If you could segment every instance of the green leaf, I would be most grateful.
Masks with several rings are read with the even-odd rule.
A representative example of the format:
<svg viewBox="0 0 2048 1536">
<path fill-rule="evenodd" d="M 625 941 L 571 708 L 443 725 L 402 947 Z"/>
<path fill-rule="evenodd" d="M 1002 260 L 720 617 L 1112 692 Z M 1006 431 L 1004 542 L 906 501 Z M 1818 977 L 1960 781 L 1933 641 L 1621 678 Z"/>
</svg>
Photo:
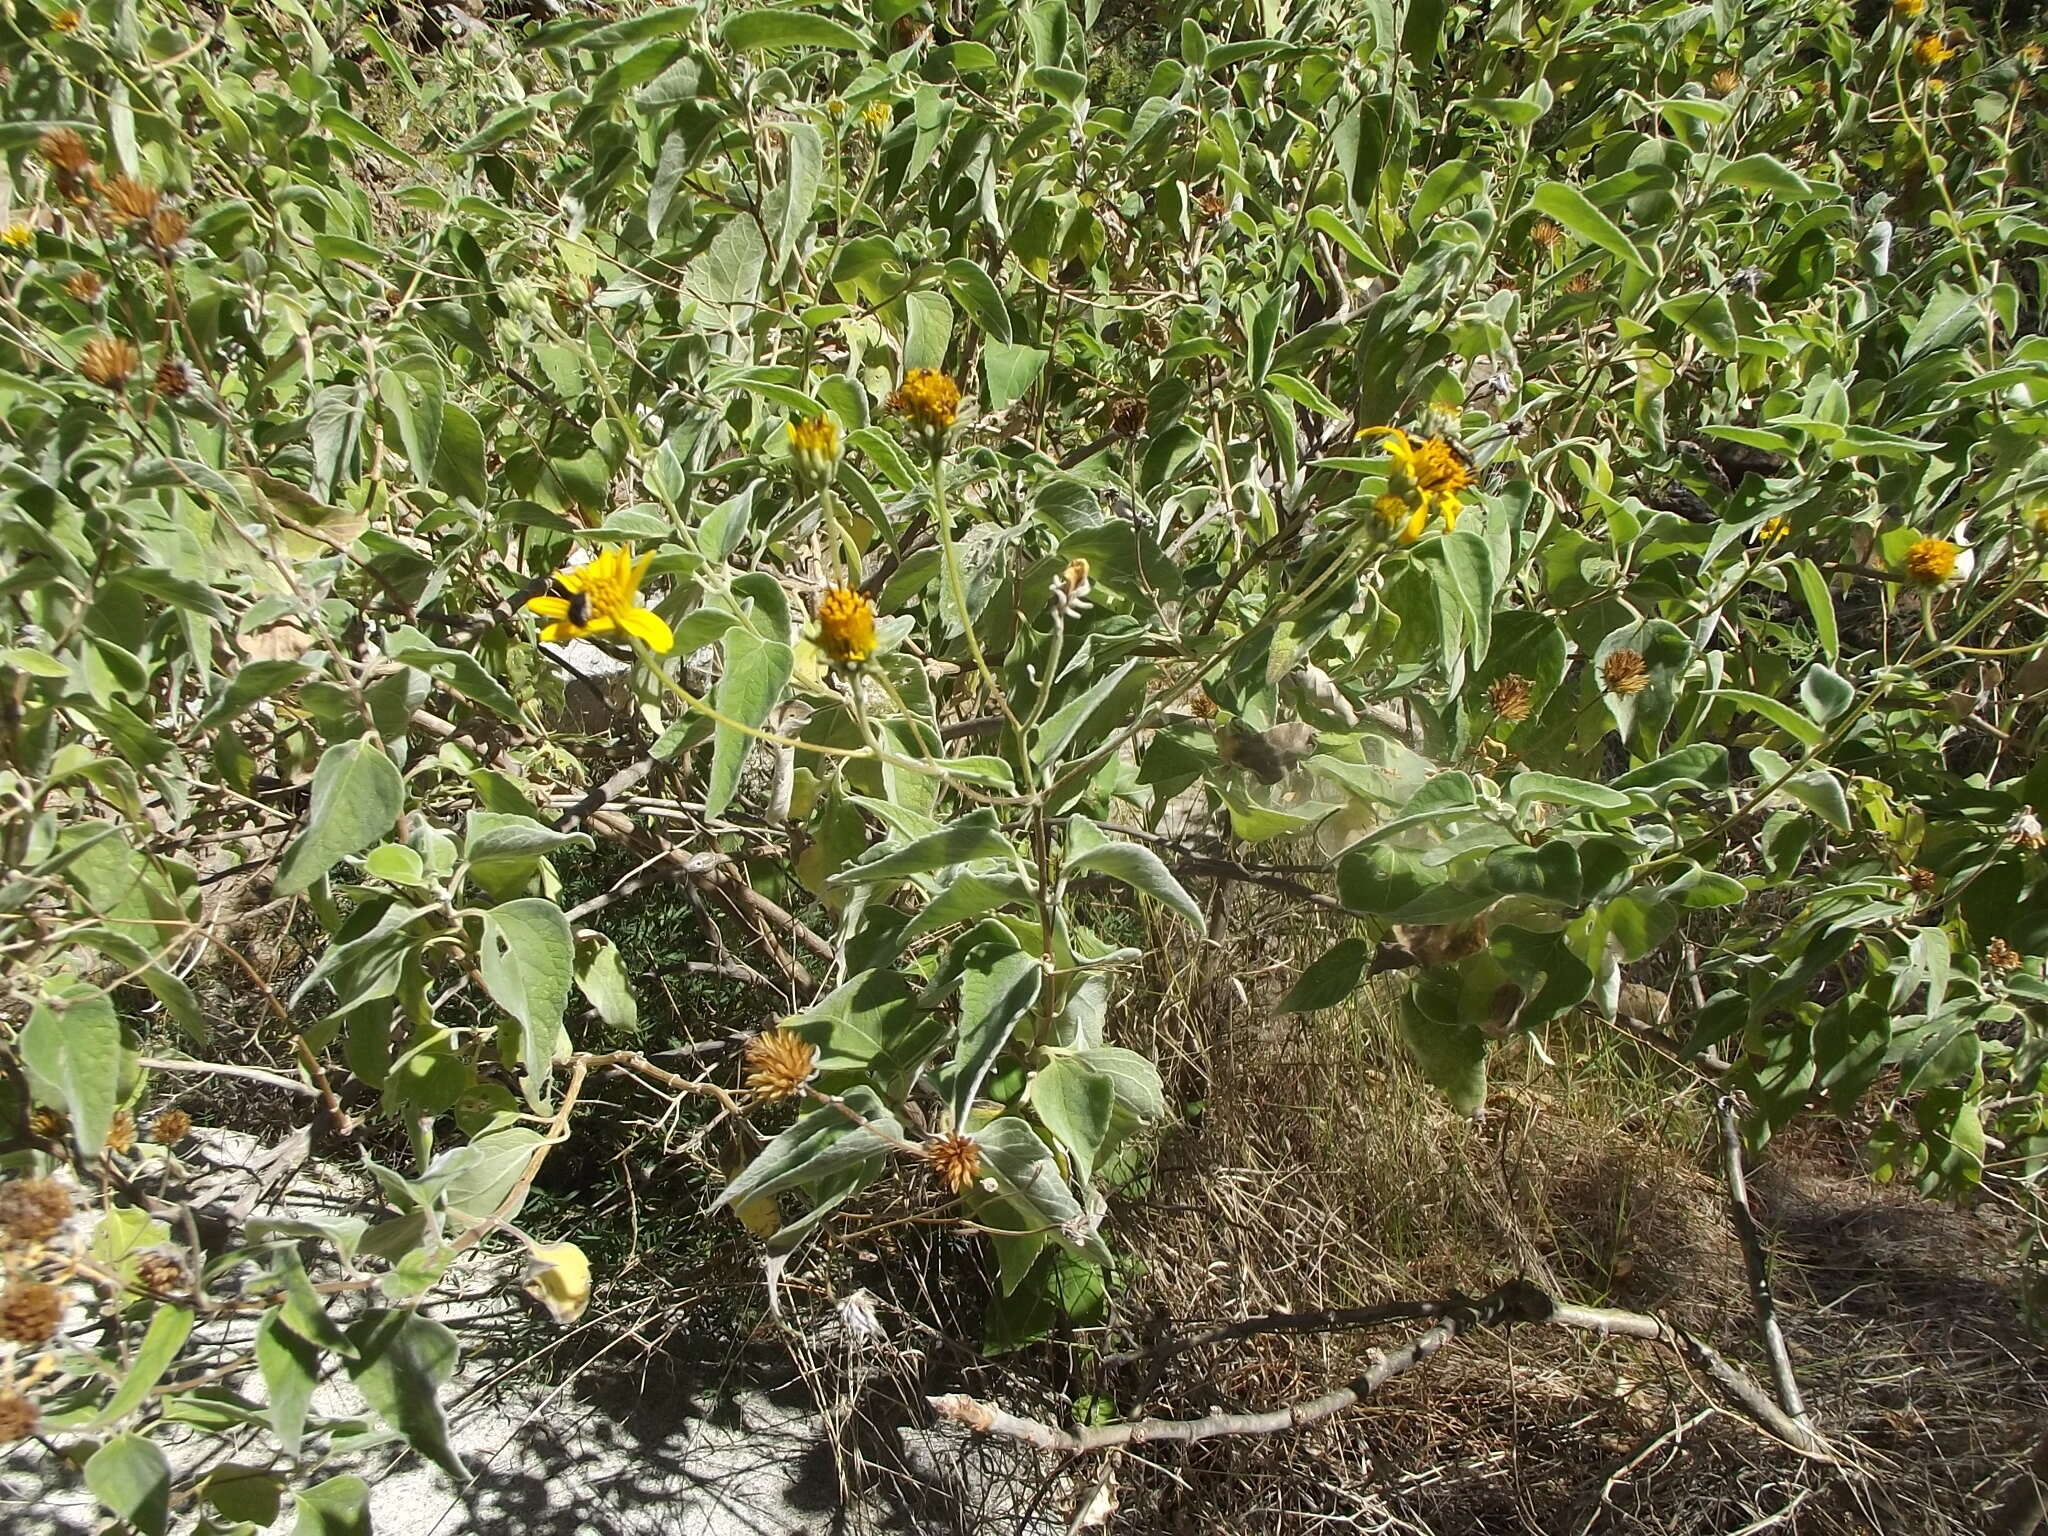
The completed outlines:
<svg viewBox="0 0 2048 1536">
<path fill-rule="evenodd" d="M 361 852 L 390 837 L 404 806 L 404 789 L 401 775 L 381 747 L 365 737 L 335 744 L 324 752 L 315 771 L 305 829 L 284 854 L 273 888 L 278 896 L 301 893 L 341 859 Z"/>
<path fill-rule="evenodd" d="M 169 1463 L 161 1450 L 142 1436 L 131 1433 L 114 1437 L 92 1454 L 84 1468 L 85 1483 L 102 1505 L 143 1536 L 162 1536 L 168 1523 L 172 1481 Z"/>
<path fill-rule="evenodd" d="M 228 679 L 195 724 L 199 730 L 212 729 L 237 718 L 255 703 L 284 691 L 311 674 L 313 669 L 297 661 L 285 660 L 260 660 L 247 663 Z"/>
<path fill-rule="evenodd" d="M 1056 1057 L 1032 1077 L 1026 1096 L 1040 1123 L 1070 1151 L 1076 1172 L 1084 1179 L 1091 1177 L 1098 1155 L 1110 1135 L 1118 1106 L 1115 1084 L 1109 1077 L 1075 1056 L 1065 1055 Z"/>
<path fill-rule="evenodd" d="M 416 1450 L 461 1483 L 468 1475 L 451 1442 L 438 1394 L 454 1371 L 459 1352 L 456 1336 L 445 1326 L 409 1310 L 369 1312 L 349 1328 L 348 1335 L 358 1354 L 347 1366 L 351 1380 L 373 1409 Z"/>
<path fill-rule="evenodd" d="M 267 1400 L 266 1417 L 286 1455 L 297 1456 L 301 1445 L 311 1397 L 319 1381 L 322 1351 L 285 1326 L 284 1319 L 275 1312 L 264 1315 L 255 1334 L 257 1363 L 265 1385 Z"/>
<path fill-rule="evenodd" d="M 610 1027 L 630 1032 L 638 1030 L 639 1015 L 628 972 L 617 948 L 610 940 L 601 938 L 590 945 L 577 970 L 577 985 L 601 1020 Z"/>
<path fill-rule="evenodd" d="M 36 1000 L 18 1039 L 19 1054 L 37 1098 L 61 1106 L 71 1120 L 79 1148 L 94 1159 L 105 1142 L 118 1103 L 122 1058 L 121 1027 L 109 996 L 96 988 L 73 984 Z"/>
<path fill-rule="evenodd" d="M 1155 852 L 1136 844 L 1118 841 L 1103 841 L 1068 859 L 1063 874 L 1070 879 L 1089 874 L 1101 874 L 1129 886 L 1170 908 L 1189 922 L 1199 934 L 1206 932 L 1207 922 L 1201 907 L 1179 882 Z"/>
<path fill-rule="evenodd" d="M 516 724 L 522 721 L 518 704 L 509 691 L 469 651 L 433 646 L 410 646 L 394 652 L 392 660 L 417 667 L 435 677 L 460 695 L 486 707 L 503 719 Z"/>
<path fill-rule="evenodd" d="M 1759 715 L 1807 747 L 1817 746 L 1824 736 L 1824 731 L 1795 710 L 1779 701 L 1750 691 L 1737 689 L 1714 689 L 1703 695 L 1708 699 L 1726 699 L 1749 711 Z"/>
<path fill-rule="evenodd" d="M 142 1404 L 174 1361 L 191 1333 L 195 1316 L 189 1309 L 173 1304 L 159 1304 L 143 1339 L 128 1363 L 120 1384 L 98 1415 L 79 1429 L 92 1434 L 111 1426 Z"/>
<path fill-rule="evenodd" d="M 1710 353 L 1723 358 L 1734 358 L 1739 352 L 1739 339 L 1732 311 L 1725 296 L 1716 290 L 1701 290 L 1664 299 L 1658 305 L 1659 314 L 1695 335 Z"/>
<path fill-rule="evenodd" d="M 1527 770 L 1517 774 L 1508 786 L 1509 797 L 1519 809 L 1533 803 L 1544 802 L 1604 811 L 1625 811 L 1635 803 L 1629 796 L 1608 787 L 1581 780 L 1533 770 Z"/>
<path fill-rule="evenodd" d="M 560 831 L 530 816 L 478 809 L 469 812 L 461 857 L 479 877 L 488 880 L 510 873 L 529 873 L 538 860 L 565 847 L 592 848 L 594 843 L 586 833 Z"/>
<path fill-rule="evenodd" d="M 1850 682 L 1824 664 L 1814 663 L 1802 680 L 1800 688 L 1801 703 L 1810 717 L 1819 724 L 1825 726 L 1849 710 L 1855 701 L 1855 688 Z"/>
<path fill-rule="evenodd" d="M 1041 957 L 1011 945 L 983 941 L 970 947 L 961 973 L 959 1042 L 956 1056 L 947 1073 L 947 1099 L 955 1125 L 965 1125 L 972 1105 L 988 1073 L 1019 1023 L 1037 1002 L 1045 979 Z"/>
<path fill-rule="evenodd" d="M 761 728 L 781 700 L 793 672 L 794 651 L 780 640 L 762 639 L 747 628 L 737 626 L 726 631 L 723 640 L 725 664 L 713 698 L 719 713 L 748 727 Z M 705 795 L 706 815 L 717 816 L 729 806 L 738 786 L 740 771 L 754 738 L 722 722 L 715 731 L 712 763 Z"/>
<path fill-rule="evenodd" d="M 1011 843 L 997 826 L 994 810 L 984 808 L 968 814 L 938 831 L 839 871 L 826 882 L 833 886 L 861 885 L 896 879 L 982 859 L 1011 857 Z"/>
<path fill-rule="evenodd" d="M 801 1115 L 796 1122 L 770 1142 L 718 1196 L 713 1208 L 732 1206 L 857 1170 L 879 1169 L 903 1134 L 901 1126 L 869 1088 L 855 1087 L 844 1095 L 844 1105 L 822 1105 Z"/>
<path fill-rule="evenodd" d="M 1746 190 L 1800 199 L 1811 198 L 1819 195 L 1816 188 L 1774 156 L 1757 153 L 1723 165 L 1713 175 L 1711 185 L 1716 186 L 1735 186 Z"/>
<path fill-rule="evenodd" d="M 1043 349 L 992 339 L 984 349 L 983 362 L 989 409 L 1003 411 L 1028 393 L 1048 361 L 1049 353 Z"/>
<path fill-rule="evenodd" d="M 1814 621 L 1816 637 L 1822 652 L 1832 662 L 1839 659 L 1839 630 L 1833 601 L 1827 579 L 1812 559 L 1803 557 L 1793 562 L 1793 569 L 1801 594 Z"/>
<path fill-rule="evenodd" d="M 574 944 L 568 921 L 559 907 L 544 898 L 530 897 L 504 903 L 484 913 L 478 966 L 489 995 L 521 1025 L 521 1065 L 532 1079 L 543 1082 L 563 1039 L 562 1020 L 574 978 Z"/>
<path fill-rule="evenodd" d="M 356 1475 L 341 1475 L 299 1490 L 296 1495 L 297 1516 L 293 1536 L 372 1536 L 368 1484 Z"/>
<path fill-rule="evenodd" d="M 1310 1012 L 1332 1007 L 1348 998 L 1362 979 L 1373 956 L 1373 947 L 1360 937 L 1342 939 L 1327 950 L 1306 969 L 1276 1006 L 1276 1012 L 1283 1014 Z"/>
<path fill-rule="evenodd" d="M 1446 1096 L 1458 1114 L 1477 1115 L 1485 1104 L 1487 1042 L 1481 1030 L 1473 1024 L 1439 1022 L 1426 1016 L 1414 1003 L 1412 994 L 1404 997 L 1399 1014 L 1403 1038 L 1426 1079 Z"/>
<path fill-rule="evenodd" d="M 955 300 L 991 340 L 1007 344 L 1012 341 L 1012 327 L 1008 308 L 1001 291 L 985 269 L 970 258 L 958 257 L 947 261 L 945 268 L 946 283 Z"/>
<path fill-rule="evenodd" d="M 1540 187 L 1531 199 L 1531 206 L 1538 212 L 1548 215 L 1574 235 L 1609 252 L 1647 277 L 1651 275 L 1651 268 L 1641 252 L 1623 231 L 1615 224 L 1576 187 L 1564 182 L 1550 181 Z"/>
<path fill-rule="evenodd" d="M 808 47 L 862 52 L 868 45 L 860 36 L 842 24 L 815 13 L 770 7 L 736 12 L 728 16 L 719 28 L 719 39 L 727 46 L 741 52 L 759 52 Z"/>
<path fill-rule="evenodd" d="M 286 1482 L 280 1474 L 228 1461 L 209 1470 L 202 1487 L 207 1502 L 227 1520 L 261 1526 L 273 1525 L 280 1511 Z"/>
<path fill-rule="evenodd" d="M 501 1219 L 516 1220 L 519 1204 L 503 1209 L 545 1138 L 528 1126 L 511 1126 L 484 1134 L 468 1144 L 443 1153 L 430 1168 L 426 1179 L 438 1182 L 446 1209 L 473 1222 L 501 1215 Z"/>
</svg>

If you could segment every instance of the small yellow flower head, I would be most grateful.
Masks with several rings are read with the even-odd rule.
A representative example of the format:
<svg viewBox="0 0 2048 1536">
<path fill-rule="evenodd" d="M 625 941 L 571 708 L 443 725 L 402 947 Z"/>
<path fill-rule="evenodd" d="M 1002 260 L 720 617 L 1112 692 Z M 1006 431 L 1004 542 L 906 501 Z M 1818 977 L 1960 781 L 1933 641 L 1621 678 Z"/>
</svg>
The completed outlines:
<svg viewBox="0 0 2048 1536">
<path fill-rule="evenodd" d="M 829 99 L 826 104 L 826 110 L 829 116 L 836 120 L 843 119 L 848 111 L 848 106 L 844 99 L 836 96 Z"/>
<path fill-rule="evenodd" d="M 1408 501 L 1390 491 L 1375 498 L 1373 509 L 1383 537 L 1396 539 L 1403 544 L 1412 544 L 1420 537 L 1427 525 L 1427 509 L 1421 506 L 1411 506 Z"/>
<path fill-rule="evenodd" d="M 907 373 L 902 383 L 888 398 L 887 407 L 907 417 L 934 453 L 941 451 L 946 435 L 956 422 L 962 397 L 958 383 L 942 370 L 915 367 Z"/>
<path fill-rule="evenodd" d="M 159 363 L 154 376 L 154 389 L 161 398 L 174 401 L 188 398 L 201 381 L 196 369 L 186 360 L 168 358 Z"/>
<path fill-rule="evenodd" d="M 849 588 L 836 586 L 827 590 L 819 600 L 817 611 L 817 646 L 833 662 L 843 666 L 859 666 L 873 655 L 876 645 L 876 611 L 867 597 Z"/>
<path fill-rule="evenodd" d="M 39 1411 L 33 1402 L 20 1391 L 10 1388 L 0 1391 L 0 1444 L 9 1444 L 26 1439 L 35 1432 L 39 1419 Z"/>
<path fill-rule="evenodd" d="M 1725 97 L 1734 93 L 1741 83 L 1741 75 L 1733 65 L 1720 68 L 1710 78 L 1710 88 L 1717 97 Z"/>
<path fill-rule="evenodd" d="M 1472 485 L 1472 473 L 1466 459 L 1441 436 L 1432 436 L 1419 442 L 1401 429 L 1388 427 L 1364 428 L 1360 436 L 1382 436 L 1393 464 L 1389 474 L 1389 493 L 1427 520 L 1432 511 L 1440 515 L 1446 529 L 1454 529 L 1462 507 L 1457 494 Z M 1409 542 L 1422 531 L 1417 525 L 1412 536 L 1404 534 L 1404 542 Z M 1388 520 L 1386 510 L 1377 508 L 1384 522 Z"/>
<path fill-rule="evenodd" d="M 37 140 L 38 154 L 52 170 L 62 176 L 82 179 L 93 167 L 93 155 L 85 140 L 73 129 L 57 128 L 44 131 Z"/>
<path fill-rule="evenodd" d="M 1926 0 L 1893 0 L 1891 7 L 1891 14 L 1894 21 L 1903 24 L 1910 23 L 1918 20 L 1925 10 Z"/>
<path fill-rule="evenodd" d="M 1604 689 L 1620 697 L 1629 697 L 1642 693 L 1649 686 L 1650 674 L 1645 658 L 1634 649 L 1618 649 L 1608 655 L 1602 665 L 1601 674 Z"/>
<path fill-rule="evenodd" d="M 614 544 L 590 559 L 587 563 L 557 571 L 553 581 L 560 590 L 528 599 L 525 609 L 550 621 L 540 634 L 542 643 L 558 643 L 574 638 L 620 632 L 662 654 L 674 647 L 673 632 L 664 620 L 639 603 L 639 583 L 653 557 L 651 553 L 635 560 L 629 547 Z"/>
<path fill-rule="evenodd" d="M 2033 538 L 2041 542 L 2048 542 L 2048 502 L 2042 502 L 2025 514 L 2025 523 Z"/>
<path fill-rule="evenodd" d="M 120 174 L 107 181 L 102 190 L 109 209 L 120 223 L 134 227 L 147 227 L 155 217 L 161 207 L 161 196 L 158 191 L 124 174 Z"/>
<path fill-rule="evenodd" d="M 1927 79 L 1924 83 L 1925 90 L 1931 96 L 1937 98 L 1945 96 L 1949 89 L 1949 81 L 1937 77 Z"/>
<path fill-rule="evenodd" d="M 1921 538 L 1910 546 L 1905 557 L 1906 576 L 1915 585 L 1928 588 L 1937 587 L 1950 580 L 1956 572 L 1961 547 L 1949 541 L 1935 538 Z"/>
<path fill-rule="evenodd" d="M 80 371 L 90 383 L 117 392 L 124 388 L 140 363 L 139 353 L 133 345 L 120 338 L 100 336 L 88 341 L 80 357 Z"/>
<path fill-rule="evenodd" d="M 135 1272 L 136 1281 L 143 1290 L 161 1295 L 173 1295 L 185 1290 L 188 1280 L 185 1265 L 174 1253 L 158 1250 L 141 1255 L 137 1261 Z"/>
<path fill-rule="evenodd" d="M 1777 544 L 1790 536 L 1793 530 L 1789 519 L 1779 516 L 1773 516 L 1765 521 L 1759 528 L 1756 536 L 1759 542 L 1767 546 Z"/>
<path fill-rule="evenodd" d="M 2048 49 L 2039 43 L 2030 43 L 2023 46 L 2017 51 L 2016 58 L 2023 68 L 2030 72 L 2039 71 L 2048 60 Z"/>
<path fill-rule="evenodd" d="M 793 463 L 800 481 L 811 489 L 821 488 L 834 480 L 842 453 L 839 429 L 831 419 L 822 415 L 805 420 L 788 423 L 787 430 Z"/>
<path fill-rule="evenodd" d="M 72 1199 L 63 1186 L 47 1178 L 14 1179 L 0 1185 L 0 1232 L 13 1241 L 24 1243 L 42 1242 L 55 1235 L 72 1215 Z"/>
<path fill-rule="evenodd" d="M 24 253 L 31 251 L 35 242 L 35 233 L 33 227 L 24 220 L 15 220 L 0 231 L 0 243 L 15 252 Z"/>
<path fill-rule="evenodd" d="M 171 208 L 162 208 L 153 216 L 143 234 L 144 242 L 157 254 L 167 257 L 174 255 L 184 243 L 190 228 L 190 221 L 183 213 Z"/>
<path fill-rule="evenodd" d="M 1503 675 L 1490 687 L 1488 695 L 1489 705 L 1498 718 L 1509 724 L 1518 724 L 1527 720 L 1531 714 L 1533 686 L 1530 680 L 1518 674 Z"/>
<path fill-rule="evenodd" d="M 965 1193 L 973 1185 L 981 1167 L 981 1151 L 973 1138 L 956 1133 L 948 1133 L 926 1142 L 922 1150 L 937 1177 L 956 1195 Z"/>
<path fill-rule="evenodd" d="M 1076 557 L 1050 583 L 1051 606 L 1057 618 L 1064 622 L 1087 610 L 1091 606 L 1086 600 L 1092 590 L 1089 562 L 1084 558 Z"/>
<path fill-rule="evenodd" d="M 860 123 L 871 132 L 878 135 L 890 128 L 893 119 L 893 110 L 891 104 L 885 99 L 870 102 L 860 113 Z"/>
<path fill-rule="evenodd" d="M 1931 32 L 1921 36 L 1914 44 L 1913 55 L 1916 64 L 1924 71 L 1931 72 L 1953 57 L 1955 52 L 1941 35 Z"/>
<path fill-rule="evenodd" d="M 744 1059 L 750 1070 L 745 1084 L 758 1101 L 772 1101 L 794 1097 L 816 1072 L 816 1048 L 810 1042 L 787 1030 L 775 1029 L 756 1035 L 745 1048 Z"/>
<path fill-rule="evenodd" d="M 0 1292 L 0 1339 L 27 1345 L 39 1344 L 56 1332 L 64 1313 L 64 1297 L 57 1287 L 41 1281 L 19 1279 Z"/>
<path fill-rule="evenodd" d="M 52 14 L 51 23 L 53 30 L 63 33 L 70 33 L 78 29 L 83 20 L 82 13 L 75 8 L 65 7 Z"/>
</svg>

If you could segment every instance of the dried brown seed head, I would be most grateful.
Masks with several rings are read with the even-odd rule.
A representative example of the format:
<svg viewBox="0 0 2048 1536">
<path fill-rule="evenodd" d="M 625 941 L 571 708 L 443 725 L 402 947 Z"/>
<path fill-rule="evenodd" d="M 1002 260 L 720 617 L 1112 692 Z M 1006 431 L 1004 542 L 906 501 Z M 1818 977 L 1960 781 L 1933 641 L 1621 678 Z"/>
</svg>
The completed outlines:
<svg viewBox="0 0 2048 1536">
<path fill-rule="evenodd" d="M 1642 693 L 1650 684 L 1650 673 L 1644 657 L 1634 649 L 1619 649 L 1609 654 L 1602 665 L 1601 673 L 1604 690 L 1622 698 Z"/>
<path fill-rule="evenodd" d="M 37 1280 L 19 1280 L 8 1285 L 0 1294 L 0 1339 L 28 1345 L 40 1344 L 54 1334 L 62 1320 L 64 1305 L 63 1294 L 56 1286 Z"/>
<path fill-rule="evenodd" d="M 14 1179 L 0 1185 L 0 1228 L 15 1242 L 42 1242 L 55 1235 L 70 1217 L 73 1209 L 70 1195 L 61 1185 L 47 1178 Z"/>
</svg>

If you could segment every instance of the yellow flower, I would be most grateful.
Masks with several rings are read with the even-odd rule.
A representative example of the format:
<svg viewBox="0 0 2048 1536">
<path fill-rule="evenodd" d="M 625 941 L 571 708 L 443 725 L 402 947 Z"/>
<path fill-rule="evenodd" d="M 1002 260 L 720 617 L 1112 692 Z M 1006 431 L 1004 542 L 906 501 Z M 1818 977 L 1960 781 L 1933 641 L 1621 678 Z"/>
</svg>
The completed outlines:
<svg viewBox="0 0 2048 1536">
<path fill-rule="evenodd" d="M 59 10 L 51 16 L 51 28 L 61 33 L 69 33 L 74 31 L 80 26 L 83 19 L 81 12 L 74 8 L 67 7 Z"/>
<path fill-rule="evenodd" d="M 1892 0 L 1891 13 L 1894 20 L 1901 23 L 1909 23 L 1918 19 L 1924 13 L 1926 0 Z"/>
<path fill-rule="evenodd" d="M 551 621 L 540 633 L 542 643 L 557 643 L 578 637 L 621 632 L 662 654 L 675 644 L 672 630 L 660 617 L 638 603 L 640 581 L 653 556 L 648 554 L 635 561 L 629 547 L 615 544 L 580 566 L 561 569 L 553 579 L 563 593 L 548 593 L 528 599 L 525 609 Z"/>
<path fill-rule="evenodd" d="M 1914 542 L 1907 551 L 1904 564 L 1908 579 L 1914 584 L 1932 588 L 1948 581 L 1955 573 L 1961 551 L 1959 546 L 1947 540 L 1932 538 L 1922 538 Z"/>
<path fill-rule="evenodd" d="M 1394 427 L 1369 427 L 1358 435 L 1384 437 L 1385 447 L 1394 462 L 1389 477 L 1389 493 L 1403 501 L 1426 521 L 1433 509 L 1440 516 L 1447 529 L 1454 529 L 1461 509 L 1458 493 L 1472 485 L 1472 474 L 1466 459 L 1441 436 L 1433 436 L 1419 442 L 1404 431 Z M 1414 537 L 1422 530 L 1416 526 Z"/>
<path fill-rule="evenodd" d="M 860 121 L 870 131 L 878 134 L 889 128 L 893 119 L 893 109 L 887 100 L 877 100 L 866 106 L 860 114 Z"/>
<path fill-rule="evenodd" d="M 578 1320 L 588 1306 L 592 1284 L 591 1269 L 587 1257 L 575 1243 L 566 1242 L 557 1244 L 531 1244 L 529 1251 L 523 1287 L 529 1295 L 542 1304 L 556 1323 L 565 1326 Z"/>
<path fill-rule="evenodd" d="M 771 1101 L 795 1096 L 815 1073 L 817 1052 L 814 1044 L 789 1031 L 779 1028 L 756 1035 L 745 1047 L 744 1060 L 750 1071 L 745 1084 L 758 1100 Z"/>
<path fill-rule="evenodd" d="M 1402 544 L 1411 544 L 1419 539 L 1427 524 L 1427 509 L 1419 506 L 1413 507 L 1400 496 L 1387 492 L 1376 498 L 1372 508 L 1380 524 L 1383 536 L 1397 538 Z"/>
<path fill-rule="evenodd" d="M 914 367 L 906 375 L 902 383 L 888 398 L 888 407 L 908 417 L 935 451 L 942 445 L 945 434 L 956 423 L 962 395 L 958 383 L 942 370 Z"/>
<path fill-rule="evenodd" d="M 1939 34 L 1929 33 L 1920 37 L 1914 45 L 1913 53 L 1916 64 L 1923 70 L 1932 71 L 1954 56 L 1955 52 Z"/>
<path fill-rule="evenodd" d="M 851 666 L 865 662 L 874 652 L 876 645 L 876 613 L 871 601 L 850 588 L 836 586 L 827 590 L 820 599 L 817 611 L 818 646 L 833 662 Z"/>
<path fill-rule="evenodd" d="M 1793 530 L 1789 519 L 1779 516 L 1773 516 L 1765 521 L 1758 530 L 1756 535 L 1759 542 L 1766 545 L 1772 545 L 1790 536 Z"/>
<path fill-rule="evenodd" d="M 0 233 L 0 242 L 15 251 L 26 252 L 33 248 L 35 237 L 33 227 L 24 220 L 16 220 L 7 225 Z"/>
<path fill-rule="evenodd" d="M 792 459 L 800 480 L 813 489 L 830 483 L 835 476 L 841 453 L 839 429 L 831 419 L 822 415 L 807 420 L 791 422 L 787 427 Z"/>
</svg>

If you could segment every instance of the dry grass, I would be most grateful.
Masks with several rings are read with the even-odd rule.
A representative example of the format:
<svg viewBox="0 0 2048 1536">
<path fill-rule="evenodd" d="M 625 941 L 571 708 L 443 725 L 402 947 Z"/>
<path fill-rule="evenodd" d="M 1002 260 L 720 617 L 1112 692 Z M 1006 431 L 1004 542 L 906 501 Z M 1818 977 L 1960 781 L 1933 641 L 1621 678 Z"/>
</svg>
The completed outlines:
<svg viewBox="0 0 2048 1536">
<path fill-rule="evenodd" d="M 1895 1533 L 1975 1530 L 2048 1406 L 2048 1370 L 2021 1323 L 2008 1234 L 1986 1219 L 1876 1188 L 1858 1174 L 1841 1137 L 1810 1133 L 1777 1141 L 1756 1180 L 1792 1347 L 1816 1417 L 1856 1458 L 1847 1473 L 1803 1462 L 1718 1411 L 1672 1359 L 1642 1347 L 1535 1330 L 1463 1340 L 1356 1411 L 1300 1436 L 1212 1442 L 1125 1460 L 1120 1532 L 1736 1532 Z M 1595 1035 L 1549 1040 L 1556 1069 L 1525 1052 L 1500 1052 L 1487 1114 L 1474 1124 L 1453 1116 L 1410 1067 L 1384 1007 L 1374 1003 L 1300 1019 L 1273 1016 L 1271 998 L 1328 937 L 1275 923 L 1252 902 L 1230 955 L 1162 974 L 1152 1042 L 1201 1113 L 1164 1142 L 1155 1186 L 1123 1213 L 1118 1235 L 1139 1259 L 1122 1312 L 1194 1321 L 1481 1290 L 1525 1272 L 1570 1300 L 1660 1311 L 1694 1328 L 1736 1358 L 1760 1366 L 1740 1254 L 1727 1220 L 1700 1094 L 1632 1046 Z M 1178 1417 L 1303 1399 L 1354 1375 L 1370 1348 L 1406 1337 L 1398 1327 L 1375 1335 L 1266 1336 L 1183 1357 L 1119 1410 Z"/>
</svg>

